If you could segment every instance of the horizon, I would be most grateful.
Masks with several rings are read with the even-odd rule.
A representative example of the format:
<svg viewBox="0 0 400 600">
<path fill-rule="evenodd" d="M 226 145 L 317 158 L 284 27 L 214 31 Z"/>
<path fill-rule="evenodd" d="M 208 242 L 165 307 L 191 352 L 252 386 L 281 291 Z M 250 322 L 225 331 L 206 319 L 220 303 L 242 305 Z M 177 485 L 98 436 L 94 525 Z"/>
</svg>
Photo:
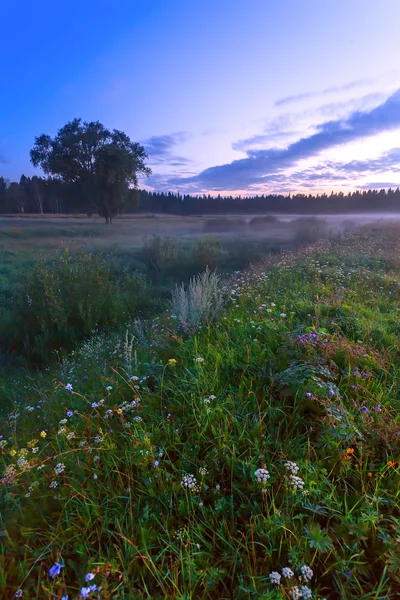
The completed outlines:
<svg viewBox="0 0 400 600">
<path fill-rule="evenodd" d="M 188 5 L 181 0 L 173 0 L 166 6 L 161 0 L 129 2 L 121 0 L 112 11 L 106 1 L 68 4 L 68 13 L 46 0 L 38 6 L 5 6 L 4 23 L 19 22 L 20 35 L 16 42 L 9 26 L 1 42 L 2 74 L 0 101 L 0 174 L 11 181 L 41 173 L 30 164 L 29 153 L 36 137 L 43 133 L 53 134 L 74 117 L 103 122 L 106 127 L 120 129 L 146 148 L 153 174 L 138 185 L 146 190 L 196 195 L 233 196 L 320 194 L 400 187 L 400 70 L 397 64 L 400 44 L 396 29 L 400 13 L 400 5 L 384 0 L 376 7 L 376 2 L 355 0 L 350 5 L 342 0 L 329 7 L 315 0 L 301 6 L 293 0 L 285 0 L 276 7 L 256 0 L 250 9 L 240 2 L 220 1 L 217 6 L 209 0 Z"/>
</svg>

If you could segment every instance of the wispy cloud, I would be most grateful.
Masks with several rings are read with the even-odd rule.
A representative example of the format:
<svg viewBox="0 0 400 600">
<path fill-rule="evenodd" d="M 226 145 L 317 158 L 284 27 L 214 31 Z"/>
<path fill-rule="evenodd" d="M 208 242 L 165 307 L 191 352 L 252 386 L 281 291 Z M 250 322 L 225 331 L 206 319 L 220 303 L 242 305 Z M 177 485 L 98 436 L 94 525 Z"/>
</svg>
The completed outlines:
<svg viewBox="0 0 400 600">
<path fill-rule="evenodd" d="M 388 188 L 396 189 L 400 187 L 400 183 L 396 183 L 390 182 L 392 183 L 382 182 L 370 182 L 372 183 L 368 183 L 358 186 L 361 189 L 369 190 L 370 189 L 390 189 Z"/>
<path fill-rule="evenodd" d="M 315 127 L 315 132 L 292 143 L 283 149 L 272 148 L 266 149 L 248 149 L 246 158 L 236 160 L 228 164 L 211 167 L 194 176 L 185 178 L 179 177 L 170 179 L 170 184 L 190 186 L 193 191 L 203 189 L 216 190 L 228 190 L 247 189 L 257 184 L 266 183 L 271 175 L 276 175 L 293 166 L 300 160 L 317 156 L 322 151 L 386 131 L 393 130 L 400 127 L 400 90 L 398 90 L 384 102 L 370 110 L 353 112 L 348 117 L 325 122 Z"/>
<path fill-rule="evenodd" d="M 191 137 L 187 132 L 176 132 L 176 133 L 154 136 L 147 139 L 142 142 L 149 156 L 149 160 L 152 165 L 165 165 L 171 167 L 182 167 L 193 163 L 191 160 L 185 157 L 173 154 L 173 151 L 177 145 L 186 141 Z"/>
<path fill-rule="evenodd" d="M 292 95 L 279 99 L 275 102 L 275 106 L 280 107 L 292 103 L 319 97 L 322 97 L 326 95 L 348 91 L 359 88 L 359 87 L 373 84 L 375 80 L 373 79 L 361 79 L 361 80 L 350 82 L 346 84 L 339 86 L 333 86 L 320 90 L 297 94 L 298 95 Z"/>
</svg>

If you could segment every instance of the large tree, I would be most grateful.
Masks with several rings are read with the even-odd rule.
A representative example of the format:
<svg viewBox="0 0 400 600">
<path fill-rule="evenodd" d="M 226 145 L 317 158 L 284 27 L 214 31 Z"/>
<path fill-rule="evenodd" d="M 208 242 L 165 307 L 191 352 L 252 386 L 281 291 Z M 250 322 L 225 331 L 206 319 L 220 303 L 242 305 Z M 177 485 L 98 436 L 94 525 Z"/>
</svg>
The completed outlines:
<svg viewBox="0 0 400 600">
<path fill-rule="evenodd" d="M 134 142 L 122 131 L 106 129 L 100 122 L 84 122 L 80 119 L 74 119 L 57 132 L 54 138 L 44 134 L 36 138 L 34 148 L 30 151 L 31 161 L 34 166 L 40 166 L 45 173 L 58 179 L 76 189 L 76 195 L 84 204 L 80 208 L 89 214 L 94 209 L 108 222 L 112 222 L 112 217 L 122 212 L 130 187 L 137 187 L 139 174 L 150 175 L 151 171 L 146 165 L 147 154 L 143 146 Z"/>
</svg>

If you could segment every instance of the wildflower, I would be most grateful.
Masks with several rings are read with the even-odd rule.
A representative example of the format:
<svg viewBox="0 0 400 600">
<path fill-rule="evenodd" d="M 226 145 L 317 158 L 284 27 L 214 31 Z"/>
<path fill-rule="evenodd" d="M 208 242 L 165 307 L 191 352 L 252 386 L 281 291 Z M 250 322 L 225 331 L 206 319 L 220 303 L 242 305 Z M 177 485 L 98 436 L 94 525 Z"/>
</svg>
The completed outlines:
<svg viewBox="0 0 400 600">
<path fill-rule="evenodd" d="M 393 468 L 395 465 L 396 464 L 392 461 L 388 461 L 387 465 L 389 469 L 390 468 Z"/>
<path fill-rule="evenodd" d="M 200 357 L 196 357 L 195 361 L 198 363 L 202 363 L 204 362 L 204 358 Z"/>
<path fill-rule="evenodd" d="M 366 413 L 370 411 L 369 410 L 366 406 L 362 406 L 361 408 L 361 412 L 362 411 Z"/>
<path fill-rule="evenodd" d="M 58 463 L 54 469 L 56 475 L 62 474 L 65 469 L 65 465 L 62 463 Z"/>
<path fill-rule="evenodd" d="M 91 405 L 92 408 L 96 408 L 100 405 L 96 402 L 93 402 Z"/>
<path fill-rule="evenodd" d="M 93 586 L 85 587 L 81 588 L 80 592 L 81 598 L 89 598 L 90 593 L 96 590 L 97 588 L 96 584 L 91 585 Z"/>
<path fill-rule="evenodd" d="M 159 461 L 157 460 L 155 460 L 153 464 L 154 468 L 157 468 L 159 465 Z"/>
<path fill-rule="evenodd" d="M 303 489 L 304 485 L 304 481 L 300 478 L 294 475 L 291 475 L 289 479 L 294 491 L 301 490 Z"/>
<path fill-rule="evenodd" d="M 306 392 L 306 394 L 305 394 L 307 398 L 311 398 L 312 397 L 312 393 L 310 392 Z"/>
<path fill-rule="evenodd" d="M 62 425 L 65 425 L 67 423 L 67 419 L 63 419 L 58 422 Z"/>
<path fill-rule="evenodd" d="M 94 456 L 93 460 L 96 462 L 100 460 L 100 456 L 96 455 L 97 456 Z"/>
<path fill-rule="evenodd" d="M 181 483 L 182 487 L 195 491 L 199 488 L 198 487 L 197 481 L 194 475 L 189 474 L 185 474 L 182 478 Z"/>
<path fill-rule="evenodd" d="M 95 577 L 95 575 L 91 572 L 89 572 L 89 573 L 85 575 L 85 582 L 87 582 L 92 581 Z"/>
<path fill-rule="evenodd" d="M 71 391 L 73 391 L 73 387 L 71 383 L 67 383 L 65 387 L 65 390 L 73 392 Z"/>
<path fill-rule="evenodd" d="M 57 487 L 58 486 L 58 482 L 55 480 L 54 480 L 50 483 L 49 487 L 53 489 Z"/>
<path fill-rule="evenodd" d="M 60 574 L 62 568 L 65 566 L 57 562 L 50 568 L 49 572 L 49 576 L 54 579 L 56 576 Z"/>
<path fill-rule="evenodd" d="M 289 590 L 289 595 L 292 599 L 293 600 L 300 600 L 298 599 L 302 598 L 302 593 L 297 586 L 294 587 L 290 589 L 292 590 Z"/>
<path fill-rule="evenodd" d="M 301 586 L 300 590 L 301 596 L 304 599 L 302 600 L 307 600 L 312 598 L 312 592 L 310 588 L 306 586 Z"/>
<path fill-rule="evenodd" d="M 273 571 L 275 572 L 271 572 L 269 576 L 270 582 L 273 584 L 280 585 L 281 576 L 279 572 Z"/>
<path fill-rule="evenodd" d="M 287 468 L 286 469 L 290 471 L 292 475 L 297 475 L 297 474 L 299 471 L 299 467 L 296 462 L 288 461 L 283 465 Z"/>
<path fill-rule="evenodd" d="M 67 411 L 66 415 L 68 416 L 66 417 L 70 417 L 69 418 L 73 416 L 73 412 L 69 410 L 70 411 Z"/>
<path fill-rule="evenodd" d="M 47 435 L 48 434 L 44 431 L 41 431 L 40 436 L 41 437 L 44 439 Z"/>
<path fill-rule="evenodd" d="M 335 391 L 331 388 L 330 390 L 329 388 L 329 394 L 330 396 L 334 396 L 335 395 Z"/>
<path fill-rule="evenodd" d="M 206 468 L 204 467 L 200 467 L 199 469 L 199 473 L 203 476 L 207 475 L 208 472 Z"/>
<path fill-rule="evenodd" d="M 168 365 L 172 367 L 173 367 L 177 364 L 177 360 L 173 358 L 172 358 L 168 360 Z"/>
<path fill-rule="evenodd" d="M 294 573 L 291 568 L 287 567 L 286 567 L 282 569 L 282 575 L 284 578 L 288 578 L 288 579 L 293 577 L 294 575 Z"/>
<path fill-rule="evenodd" d="M 14 597 L 17 598 L 21 598 L 23 595 L 23 591 L 22 589 L 18 589 L 15 594 Z"/>
<path fill-rule="evenodd" d="M 383 405 L 379 404 L 375 407 L 376 412 L 381 412 L 382 410 L 382 406 Z"/>
<path fill-rule="evenodd" d="M 113 389 L 112 386 L 108 386 L 105 388 L 107 392 L 109 392 Z"/>
<path fill-rule="evenodd" d="M 263 468 L 259 468 L 261 469 L 257 469 L 254 474 L 256 478 L 259 483 L 266 483 L 270 478 L 269 471 Z"/>
<path fill-rule="evenodd" d="M 284 318 L 286 317 L 286 313 L 280 313 L 280 315 L 283 319 Z"/>
<path fill-rule="evenodd" d="M 69 600 L 69 596 L 67 595 L 63 596 L 62 595 L 61 600 Z"/>
<path fill-rule="evenodd" d="M 343 460 L 348 458 L 349 457 L 354 453 L 354 449 L 352 448 L 348 448 L 345 453 L 343 457 Z"/>
<path fill-rule="evenodd" d="M 307 566 L 305 565 L 301 567 L 301 571 L 303 578 L 309 581 L 312 579 L 313 575 L 313 571 Z"/>
<path fill-rule="evenodd" d="M 215 487 L 216 490 L 219 491 L 220 491 L 220 486 L 218 483 Z"/>
</svg>

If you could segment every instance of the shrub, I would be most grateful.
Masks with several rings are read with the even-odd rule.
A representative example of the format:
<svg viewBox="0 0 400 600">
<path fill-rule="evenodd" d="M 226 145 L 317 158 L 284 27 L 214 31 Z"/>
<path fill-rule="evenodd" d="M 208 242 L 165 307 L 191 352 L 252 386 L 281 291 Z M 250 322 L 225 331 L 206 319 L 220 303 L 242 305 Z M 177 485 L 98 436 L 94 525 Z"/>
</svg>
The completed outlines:
<svg viewBox="0 0 400 600">
<path fill-rule="evenodd" d="M 56 255 L 51 262 L 37 261 L 15 291 L 11 300 L 11 308 L 3 322 L 1 336 L 6 342 L 8 351 L 25 356 L 32 362 L 47 362 L 56 351 L 71 350 L 77 341 L 81 341 L 91 336 L 94 331 L 110 326 L 114 326 L 133 316 L 138 306 L 146 302 L 147 283 L 144 276 L 136 272 L 130 273 L 118 266 L 116 257 L 97 255 L 80 250 L 74 257 L 67 249 Z"/>
<path fill-rule="evenodd" d="M 160 271 L 165 269 L 168 265 L 175 264 L 179 258 L 179 250 L 174 241 L 167 237 L 166 238 L 156 235 L 149 237 L 144 237 L 144 261 L 148 269 L 152 271 Z"/>
<path fill-rule="evenodd" d="M 216 262 L 218 258 L 222 253 L 221 245 L 219 241 L 211 238 L 205 238 L 197 240 L 192 250 L 194 262 L 198 263 L 201 270 L 205 270 L 207 267 L 212 270 L 215 270 L 216 266 Z"/>
<path fill-rule="evenodd" d="M 260 216 L 254 217 L 250 220 L 249 225 L 251 228 L 256 229 L 264 229 L 268 227 L 272 226 L 278 223 L 279 222 L 280 223 L 276 216 L 270 215 L 266 215 L 264 216 Z"/>
<path fill-rule="evenodd" d="M 329 233 L 328 227 L 326 221 L 315 217 L 306 217 L 304 218 L 296 219 L 289 224 L 289 228 L 292 230 L 296 243 L 312 243 L 320 239 L 328 237 Z"/>
<path fill-rule="evenodd" d="M 220 277 L 215 273 L 206 268 L 205 272 L 191 279 L 187 288 L 182 284 L 173 290 L 170 305 L 171 311 L 177 319 L 179 326 L 186 335 L 190 334 L 203 322 L 208 322 L 213 320 L 223 305 L 224 299 L 224 294 L 221 285 L 222 283 Z"/>
</svg>

